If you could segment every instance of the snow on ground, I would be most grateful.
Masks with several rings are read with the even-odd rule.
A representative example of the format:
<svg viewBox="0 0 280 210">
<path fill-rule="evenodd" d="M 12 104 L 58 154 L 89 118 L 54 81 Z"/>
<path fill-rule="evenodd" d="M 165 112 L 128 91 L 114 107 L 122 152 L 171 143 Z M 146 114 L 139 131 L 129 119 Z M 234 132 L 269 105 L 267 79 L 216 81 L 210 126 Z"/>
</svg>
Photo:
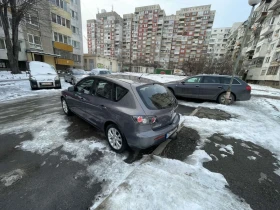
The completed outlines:
<svg viewBox="0 0 280 210">
<path fill-rule="evenodd" d="M 5 80 L 3 81 L 14 80 L 19 80 L 28 79 L 29 77 L 29 75 L 24 72 L 23 72 L 20 74 L 11 74 L 11 72 L 9 71 L 0 71 L 0 81 Z"/>
<path fill-rule="evenodd" d="M 175 81 L 181 80 L 187 77 L 185 76 L 169 75 L 156 74 L 138 73 L 128 72 L 124 72 L 126 73 L 119 73 L 117 74 L 125 75 L 129 75 L 141 77 L 157 81 L 163 83 Z"/>
<path fill-rule="evenodd" d="M 219 109 L 227 112 L 233 115 L 234 117 L 228 120 L 222 121 L 218 121 L 204 118 L 202 119 L 195 116 L 185 116 L 185 125 L 198 131 L 202 139 L 202 144 L 209 137 L 215 133 L 220 133 L 230 137 L 247 141 L 250 141 L 267 149 L 276 154 L 280 161 L 280 143 L 279 145 L 280 138 L 279 134 L 280 128 L 280 112 L 276 110 L 271 104 L 274 104 L 279 107 L 280 101 L 272 99 L 258 98 L 253 97 L 250 101 L 242 102 L 236 102 L 234 105 L 228 106 L 212 103 L 201 103 L 201 104 L 183 101 L 178 102 L 183 105 L 194 107 L 207 107 L 213 109 Z"/>
<path fill-rule="evenodd" d="M 6 187 L 10 186 L 19 180 L 22 179 L 23 175 L 25 174 L 23 170 L 19 169 L 17 169 L 7 173 L 0 176 L 0 180 L 4 186 L 5 185 Z"/>
<path fill-rule="evenodd" d="M 253 84 L 249 84 L 252 88 L 251 94 L 252 93 L 254 95 L 260 95 L 275 96 L 279 96 L 280 98 L 280 89 L 273 88 L 268 86 L 264 86 Z"/>
<path fill-rule="evenodd" d="M 38 95 L 47 94 L 59 93 L 63 89 L 66 89 L 72 85 L 63 81 L 65 80 L 63 79 L 61 79 L 61 81 L 62 89 L 43 89 L 33 91 L 31 90 L 29 80 L 15 81 L 0 82 L 0 101 L 6 101 L 29 96 L 34 96 Z"/>
<path fill-rule="evenodd" d="M 151 161 L 145 162 L 137 167 L 106 200 L 100 207 L 100 209 L 121 209 L 125 210 L 134 209 L 150 209 L 181 210 L 190 209 L 194 210 L 199 209 L 250 209 L 249 205 L 243 202 L 226 188 L 227 182 L 221 174 L 211 172 L 203 167 L 202 163 L 212 160 L 210 156 L 203 150 L 197 150 L 184 162 L 154 156 Z M 92 210 L 96 208 L 98 202 L 91 207 Z"/>
</svg>

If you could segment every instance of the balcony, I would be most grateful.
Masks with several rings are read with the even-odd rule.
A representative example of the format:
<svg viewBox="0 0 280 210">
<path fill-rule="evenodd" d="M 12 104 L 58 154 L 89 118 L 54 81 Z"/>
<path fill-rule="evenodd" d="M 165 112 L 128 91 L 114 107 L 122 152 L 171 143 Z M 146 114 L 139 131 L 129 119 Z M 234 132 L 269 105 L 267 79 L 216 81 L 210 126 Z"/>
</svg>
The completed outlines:
<svg viewBox="0 0 280 210">
<path fill-rule="evenodd" d="M 255 22 L 262 22 L 260 21 L 264 20 L 268 13 L 268 8 L 269 4 L 262 4 L 264 5 L 259 7 L 262 7 L 259 12 L 256 18 Z"/>
<path fill-rule="evenodd" d="M 265 44 L 261 45 L 261 47 L 257 53 L 256 50 L 254 55 L 253 58 L 260 58 L 265 57 L 265 56 L 267 52 L 267 46 L 268 45 Z M 259 47 L 258 45 L 257 50 Z"/>
<path fill-rule="evenodd" d="M 270 3 L 270 7 L 269 5 L 268 10 L 275 10 L 280 7 L 280 1 L 276 0 L 274 0 Z"/>
<path fill-rule="evenodd" d="M 273 32 L 274 28 L 275 25 L 268 25 L 262 29 L 260 35 L 261 36 L 267 35 L 268 34 L 272 32 Z"/>
</svg>

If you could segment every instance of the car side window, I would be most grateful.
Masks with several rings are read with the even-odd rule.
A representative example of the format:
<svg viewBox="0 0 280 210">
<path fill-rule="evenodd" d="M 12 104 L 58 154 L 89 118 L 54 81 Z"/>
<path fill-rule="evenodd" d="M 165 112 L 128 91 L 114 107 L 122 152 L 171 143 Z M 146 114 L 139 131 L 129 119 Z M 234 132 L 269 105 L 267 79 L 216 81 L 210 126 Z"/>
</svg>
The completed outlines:
<svg viewBox="0 0 280 210">
<path fill-rule="evenodd" d="M 220 81 L 219 77 L 209 76 L 204 76 L 203 79 L 203 83 L 212 84 L 219 84 L 220 82 Z"/>
<path fill-rule="evenodd" d="M 231 78 L 229 77 L 225 77 L 221 78 L 221 83 L 226 84 L 230 84 L 230 82 Z M 233 82 L 233 84 L 240 84 L 240 82 L 238 80 L 234 79 Z"/>
<path fill-rule="evenodd" d="M 114 87 L 113 83 L 103 80 L 99 80 L 99 81 L 96 87 L 96 94 L 97 96 L 111 100 L 113 100 L 113 95 Z"/>
<path fill-rule="evenodd" d="M 86 94 L 90 94 L 93 86 L 94 80 L 95 79 L 90 78 L 92 79 L 89 79 L 83 80 L 76 85 L 77 89 L 77 92 Z M 94 90 L 93 93 L 94 95 Z"/>
<path fill-rule="evenodd" d="M 119 101 L 120 100 L 127 94 L 128 90 L 118 85 L 116 85 L 115 88 L 115 101 Z"/>
<path fill-rule="evenodd" d="M 193 78 L 189 78 L 185 80 L 185 83 L 200 83 L 201 79 L 201 77 L 191 77 Z"/>
</svg>

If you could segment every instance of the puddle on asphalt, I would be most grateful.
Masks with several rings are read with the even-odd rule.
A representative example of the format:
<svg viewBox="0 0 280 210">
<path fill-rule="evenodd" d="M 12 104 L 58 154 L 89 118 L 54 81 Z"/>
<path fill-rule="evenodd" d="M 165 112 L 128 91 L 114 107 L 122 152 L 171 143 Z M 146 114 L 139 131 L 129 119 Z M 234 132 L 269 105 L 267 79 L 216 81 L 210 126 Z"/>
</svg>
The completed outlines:
<svg viewBox="0 0 280 210">
<path fill-rule="evenodd" d="M 264 209 L 279 209 L 280 203 L 280 177 L 275 173 L 280 167 L 278 161 L 271 152 L 253 143 L 232 138 L 227 138 L 220 134 L 215 134 L 209 138 L 210 141 L 206 143 L 203 149 L 212 157 L 212 161 L 203 163 L 203 166 L 213 172 L 221 173 L 225 178 L 229 184 L 228 188 L 235 194 L 246 200 L 253 210 Z"/>
</svg>

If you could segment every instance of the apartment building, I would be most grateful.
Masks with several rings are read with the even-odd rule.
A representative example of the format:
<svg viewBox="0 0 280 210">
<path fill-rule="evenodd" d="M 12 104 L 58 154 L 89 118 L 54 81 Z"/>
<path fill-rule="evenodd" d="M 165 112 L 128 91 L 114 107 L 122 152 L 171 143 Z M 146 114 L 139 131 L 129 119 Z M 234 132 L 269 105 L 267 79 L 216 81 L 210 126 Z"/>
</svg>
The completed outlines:
<svg viewBox="0 0 280 210">
<path fill-rule="evenodd" d="M 95 37 L 96 35 L 96 44 L 95 42 L 96 50 L 96 54 L 98 55 L 102 55 L 112 57 L 121 57 L 122 49 L 122 39 L 123 21 L 121 17 L 115 12 L 114 11 L 110 12 L 106 12 L 106 10 L 102 10 L 101 13 L 97 14 L 96 17 L 96 21 L 95 26 L 91 28 L 91 32 L 94 27 L 94 32 L 93 33 Z M 88 23 L 92 24 L 92 20 L 88 22 Z M 88 34 L 92 37 L 92 33 Z M 88 27 L 88 31 L 90 30 Z"/>
<path fill-rule="evenodd" d="M 201 57 L 207 53 L 207 49 L 208 45 L 207 40 L 207 31 L 211 31 L 213 24 L 215 16 L 215 11 L 211 11 L 211 5 L 205 5 L 201 6 L 186 8 L 184 8 L 176 12 L 176 20 L 174 28 L 174 32 L 172 44 L 171 55 L 170 60 L 174 62 L 175 66 L 174 64 L 172 67 L 180 69 L 183 67 L 183 62 L 192 59 L 197 61 Z"/>
<path fill-rule="evenodd" d="M 226 53 L 226 47 L 229 35 L 230 35 L 231 27 L 225 27 L 221 28 L 214 28 L 212 29 L 208 45 L 208 55 L 212 56 L 213 58 L 218 59 L 225 55 Z"/>
<path fill-rule="evenodd" d="M 0 70 L 7 70 L 9 67 L 9 63 L 7 55 L 7 49 L 6 44 L 4 31 L 2 23 L 0 19 Z M 27 57 L 25 52 L 26 50 L 26 46 L 25 39 L 22 27 L 19 27 L 19 43 L 20 49 L 18 55 L 18 65 L 21 70 L 25 70 L 26 66 Z M 11 18 L 9 21 L 9 29 L 11 32 Z M 9 13 L 10 19 L 11 17 Z"/>
<path fill-rule="evenodd" d="M 280 0 L 275 0 L 271 1 L 267 0 L 263 0 L 258 8 L 255 10 L 252 28 L 251 27 L 252 32 L 248 46 L 246 50 L 247 60 L 248 65 L 247 70 L 247 80 L 250 82 L 275 86 L 279 86 L 280 75 L 279 71 L 280 61 L 280 44 L 279 40 L 280 32 Z"/>
<path fill-rule="evenodd" d="M 71 26 L 72 34 L 71 39 L 72 37 L 73 55 L 74 67 L 77 68 L 83 68 L 83 41 L 82 26 L 81 7 L 80 0 L 71 0 L 70 6 L 71 20 Z"/>
<path fill-rule="evenodd" d="M 194 59 L 198 60 L 201 56 L 207 53 L 207 48 L 208 44 L 207 39 L 207 33 L 211 31 L 215 15 L 215 11 L 211 11 L 211 5 L 199 6 L 198 7 L 184 8 L 176 12 L 176 15 L 166 15 L 164 10 L 158 5 L 149 5 L 151 6 L 136 7 L 134 13 L 127 14 L 123 15 L 122 36 L 122 60 L 127 65 L 148 65 L 159 65 L 165 68 L 182 68 L 185 60 Z M 104 44 L 104 36 L 101 29 L 100 36 L 98 31 L 102 21 L 100 15 L 108 17 L 108 13 L 104 12 L 105 13 L 98 14 L 97 17 L 94 32 L 93 31 L 94 20 L 88 20 L 88 39 L 89 53 L 95 53 L 102 55 L 110 55 L 109 53 L 104 51 L 102 47 Z M 96 37 L 96 44 L 93 44 L 93 36 Z"/>
<path fill-rule="evenodd" d="M 90 19 L 92 20 L 87 20 L 87 37 L 88 53 L 91 54 L 96 54 L 97 50 L 97 38 L 96 34 L 97 28 L 97 23 L 95 19 Z"/>
</svg>

